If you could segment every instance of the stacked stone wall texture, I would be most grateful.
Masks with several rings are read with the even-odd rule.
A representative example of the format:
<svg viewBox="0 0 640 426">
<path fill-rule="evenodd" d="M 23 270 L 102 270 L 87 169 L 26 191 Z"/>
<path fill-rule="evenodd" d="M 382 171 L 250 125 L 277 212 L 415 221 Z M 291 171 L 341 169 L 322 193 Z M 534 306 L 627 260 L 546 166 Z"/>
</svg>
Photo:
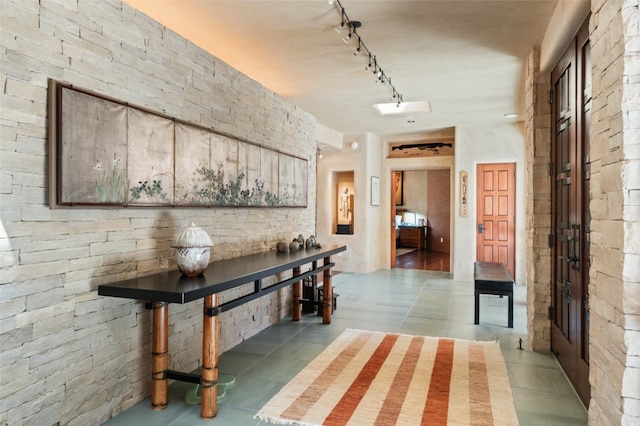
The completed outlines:
<svg viewBox="0 0 640 426">
<path fill-rule="evenodd" d="M 170 245 L 180 229 L 194 221 L 213 237 L 212 261 L 274 249 L 276 242 L 315 232 L 315 122 L 312 117 L 193 44 L 118 0 L 0 0 L 1 139 L 0 152 L 0 401 L 0 425 L 98 425 L 150 394 L 150 315 L 143 302 L 97 296 L 98 285 L 176 267 Z M 309 160 L 308 208 L 114 209 L 50 209 L 47 202 L 50 188 L 48 177 L 47 103 L 48 79 L 53 79 L 224 132 Z M 221 315 L 221 352 L 228 349 L 283 317 L 289 310 L 290 291 L 282 290 Z M 170 306 L 170 368 L 182 371 L 196 369 L 201 358 L 202 301 Z"/>
<path fill-rule="evenodd" d="M 551 190 L 548 169 L 551 150 L 550 140 L 551 136 L 550 105 L 548 101 L 548 95 L 550 88 L 550 75 L 540 71 L 540 49 L 536 46 L 527 57 L 526 90 L 525 100 L 526 104 L 525 126 L 526 130 L 526 178 L 527 202 L 526 207 L 527 235 L 527 305 L 529 346 L 536 351 L 550 351 L 550 322 L 548 318 L 548 308 L 551 304 L 550 275 L 551 265 L 550 261 L 551 251 L 548 245 L 548 236 L 551 232 L 550 225 L 550 206 Z"/>
<path fill-rule="evenodd" d="M 593 425 L 636 425 L 640 423 L 640 35 L 640 13 L 638 0 L 619 0 L 615 1 L 591 0 L 590 38 L 593 67 L 593 106 L 591 130 L 591 197 L 592 261 L 590 275 L 590 379 L 592 394 L 589 410 L 589 423 Z"/>
</svg>

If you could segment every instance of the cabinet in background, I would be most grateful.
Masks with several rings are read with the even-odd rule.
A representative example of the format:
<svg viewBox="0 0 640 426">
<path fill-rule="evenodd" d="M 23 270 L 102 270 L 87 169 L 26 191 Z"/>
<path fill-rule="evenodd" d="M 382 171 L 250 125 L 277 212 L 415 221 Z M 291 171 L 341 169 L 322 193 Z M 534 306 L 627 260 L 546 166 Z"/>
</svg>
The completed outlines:
<svg viewBox="0 0 640 426">
<path fill-rule="evenodd" d="M 425 248 L 426 236 L 426 226 L 400 226 L 398 230 L 398 246 L 403 247 L 414 247 L 418 249 Z"/>
</svg>

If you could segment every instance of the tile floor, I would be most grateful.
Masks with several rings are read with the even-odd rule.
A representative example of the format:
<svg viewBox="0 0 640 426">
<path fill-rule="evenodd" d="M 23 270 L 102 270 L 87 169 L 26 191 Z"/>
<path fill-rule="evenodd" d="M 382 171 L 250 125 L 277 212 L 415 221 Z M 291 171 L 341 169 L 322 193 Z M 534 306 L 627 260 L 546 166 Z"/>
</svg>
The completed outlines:
<svg viewBox="0 0 640 426">
<path fill-rule="evenodd" d="M 199 418 L 200 406 L 184 404 L 184 393 L 189 384 L 176 382 L 171 385 L 169 407 L 161 411 L 151 411 L 149 397 L 110 420 L 108 426 L 147 424 L 158 425 L 265 425 L 252 416 L 285 384 L 312 360 L 346 328 L 352 328 L 474 340 L 499 340 L 507 365 L 520 425 L 587 425 L 587 413 L 552 355 L 532 352 L 527 347 L 526 330 L 525 288 L 517 285 L 514 308 L 514 329 L 507 328 L 507 299 L 489 295 L 481 296 L 480 325 L 473 325 L 473 282 L 453 281 L 450 273 L 404 269 L 390 269 L 367 274 L 341 273 L 333 278 L 335 292 L 339 294 L 338 305 L 331 325 L 321 325 L 321 318 L 313 314 L 305 314 L 299 323 L 286 318 L 220 356 L 220 372 L 237 376 L 237 387 L 228 391 L 226 398 L 218 407 L 218 417 L 208 422 Z M 523 350 L 518 350 L 519 338 L 523 340 Z"/>
</svg>

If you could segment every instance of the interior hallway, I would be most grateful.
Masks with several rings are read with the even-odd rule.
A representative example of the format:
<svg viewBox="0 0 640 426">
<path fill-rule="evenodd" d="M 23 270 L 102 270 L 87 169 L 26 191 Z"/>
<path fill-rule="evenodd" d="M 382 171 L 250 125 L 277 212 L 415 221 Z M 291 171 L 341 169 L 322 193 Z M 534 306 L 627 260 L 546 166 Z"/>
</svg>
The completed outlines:
<svg viewBox="0 0 640 426">
<path fill-rule="evenodd" d="M 188 405 L 183 402 L 185 388 L 192 385 L 178 382 L 171 385 L 169 407 L 162 411 L 151 411 L 149 397 L 106 423 L 111 426 L 147 424 L 160 425 L 265 425 L 253 418 L 260 408 L 344 330 L 350 328 L 485 341 L 496 340 L 500 342 L 508 370 L 520 425 L 587 425 L 587 413 L 552 355 L 532 352 L 526 346 L 526 330 L 525 286 L 515 286 L 514 329 L 507 328 L 507 300 L 491 295 L 481 296 L 480 325 L 473 325 L 473 282 L 452 281 L 450 273 L 396 268 L 367 274 L 341 273 L 332 278 L 339 301 L 331 325 L 321 325 L 321 317 L 305 313 L 301 322 L 294 322 L 286 318 L 220 356 L 220 374 L 234 374 L 237 378 L 237 386 L 228 392 L 225 400 L 219 405 L 217 417 L 212 421 L 200 420 L 200 405 Z M 518 350 L 520 338 L 525 350 Z"/>
</svg>

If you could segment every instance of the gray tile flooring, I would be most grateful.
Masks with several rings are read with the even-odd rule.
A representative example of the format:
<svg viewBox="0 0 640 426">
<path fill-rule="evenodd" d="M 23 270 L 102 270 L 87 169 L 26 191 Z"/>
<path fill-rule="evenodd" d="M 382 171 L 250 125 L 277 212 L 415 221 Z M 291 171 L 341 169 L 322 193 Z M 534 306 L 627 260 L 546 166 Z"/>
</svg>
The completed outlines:
<svg viewBox="0 0 640 426">
<path fill-rule="evenodd" d="M 159 425 L 265 425 L 252 418 L 259 409 L 345 329 L 350 328 L 485 341 L 499 341 L 506 361 L 520 425 L 587 425 L 587 413 L 552 355 L 532 352 L 527 348 L 526 329 L 525 286 L 516 286 L 514 309 L 514 329 L 507 328 L 507 299 L 489 295 L 481 296 L 480 325 L 473 325 L 473 282 L 453 281 L 450 273 L 402 269 L 392 269 L 366 274 L 342 273 L 332 278 L 339 302 L 330 325 L 322 325 L 321 318 L 313 314 L 305 314 L 299 323 L 286 318 L 220 356 L 220 372 L 235 375 L 237 379 L 236 387 L 228 391 L 226 398 L 219 406 L 217 418 L 208 422 L 199 418 L 200 406 L 184 404 L 184 393 L 189 384 L 177 382 L 170 385 L 170 401 L 167 409 L 153 412 L 148 398 L 110 420 L 109 426 L 146 424 Z M 523 350 L 518 350 L 519 338 L 523 340 Z"/>
</svg>

